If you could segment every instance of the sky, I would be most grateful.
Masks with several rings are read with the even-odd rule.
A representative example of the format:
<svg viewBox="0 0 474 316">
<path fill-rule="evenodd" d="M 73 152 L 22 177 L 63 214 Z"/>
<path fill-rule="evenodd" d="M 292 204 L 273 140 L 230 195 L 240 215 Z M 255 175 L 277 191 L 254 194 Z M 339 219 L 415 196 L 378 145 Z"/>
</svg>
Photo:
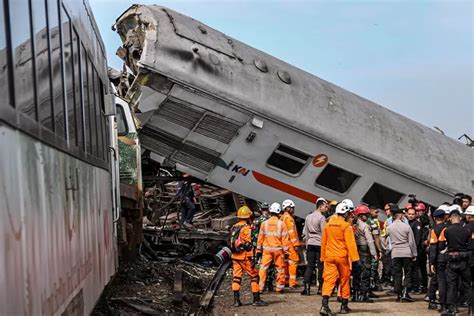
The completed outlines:
<svg viewBox="0 0 474 316">
<path fill-rule="evenodd" d="M 474 140 L 474 52 L 473 48 L 474 18 L 474 0 L 426 1 L 405 0 L 351 1 L 252 0 L 229 0 L 211 1 L 191 0 L 157 1 L 142 0 L 140 4 L 159 4 L 189 16 L 236 39 L 363 97 L 432 128 L 439 127 L 449 136 L 456 139 L 466 132 Z M 118 35 L 110 29 L 116 18 L 135 2 L 126 0 L 89 0 L 106 46 L 109 65 L 121 69 L 121 60 L 115 56 L 116 49 L 122 44 Z"/>
</svg>

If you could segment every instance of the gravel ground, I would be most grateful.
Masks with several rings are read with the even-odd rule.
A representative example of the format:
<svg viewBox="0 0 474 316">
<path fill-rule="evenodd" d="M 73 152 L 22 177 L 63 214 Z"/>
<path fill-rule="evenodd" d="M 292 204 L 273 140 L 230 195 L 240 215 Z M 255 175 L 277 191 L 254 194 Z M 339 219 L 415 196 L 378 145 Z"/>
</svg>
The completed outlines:
<svg viewBox="0 0 474 316">
<path fill-rule="evenodd" d="M 300 290 L 294 290 L 285 292 L 285 294 L 263 293 L 262 299 L 270 304 L 266 307 L 255 307 L 251 306 L 252 298 L 249 288 L 249 281 L 247 277 L 241 292 L 241 301 L 245 305 L 237 308 L 233 307 L 233 295 L 231 289 L 231 275 L 228 273 L 225 280 L 222 284 L 217 295 L 214 300 L 214 304 L 213 315 L 319 315 L 319 310 L 321 306 L 321 297 L 314 293 L 309 297 L 300 295 Z M 390 296 L 383 292 L 379 292 L 380 298 L 375 299 L 375 303 L 349 303 L 349 307 L 353 310 L 349 315 L 380 315 L 384 314 L 397 315 L 440 315 L 435 311 L 431 311 L 427 309 L 427 303 L 423 301 L 424 295 L 412 295 L 416 302 L 412 303 L 397 303 L 394 296 Z M 336 298 L 331 298 L 330 303 L 330 307 L 333 312 L 338 312 L 340 307 L 340 303 L 336 302 Z M 461 309 L 461 313 L 456 315 L 467 315 L 467 309 Z"/>
</svg>

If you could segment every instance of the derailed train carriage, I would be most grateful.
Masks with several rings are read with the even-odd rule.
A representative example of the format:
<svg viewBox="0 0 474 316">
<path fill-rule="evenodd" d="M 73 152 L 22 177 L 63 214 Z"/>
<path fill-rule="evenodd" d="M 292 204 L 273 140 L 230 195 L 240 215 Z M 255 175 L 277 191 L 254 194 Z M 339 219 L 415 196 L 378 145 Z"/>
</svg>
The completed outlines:
<svg viewBox="0 0 474 316">
<path fill-rule="evenodd" d="M 133 5 L 118 18 L 114 27 L 124 43 L 118 53 L 137 77 L 129 92 L 141 120 L 142 128 L 140 138 L 143 146 L 153 152 L 154 160 L 173 165 L 179 170 L 256 200 L 277 201 L 287 198 L 295 199 L 297 206 L 296 214 L 302 217 L 313 209 L 313 205 L 318 196 L 339 200 L 346 198 L 380 207 L 387 202 L 405 203 L 409 198 L 407 194 L 416 193 L 419 199 L 435 206 L 449 199 L 457 192 L 472 192 L 474 176 L 474 152 L 469 148 L 418 123 L 242 43 L 193 19 L 163 7 Z"/>
<path fill-rule="evenodd" d="M 117 224 L 119 219 L 121 202 L 124 225 L 141 227 L 140 196 L 139 145 L 128 105 L 121 100 L 115 100 L 109 84 L 104 46 L 90 8 L 86 1 L 60 0 L 1 0 L 0 5 L 0 186 L 0 310 L 0 315 L 70 315 L 89 314 L 118 265 Z M 119 142 L 122 152 L 128 151 L 129 166 L 122 164 L 123 183 L 119 183 Z M 139 237 L 132 235 L 126 248 L 133 245 Z M 115 116 L 116 108 L 118 121 L 116 129 Z M 123 249 L 127 253 L 133 249 Z"/>
</svg>

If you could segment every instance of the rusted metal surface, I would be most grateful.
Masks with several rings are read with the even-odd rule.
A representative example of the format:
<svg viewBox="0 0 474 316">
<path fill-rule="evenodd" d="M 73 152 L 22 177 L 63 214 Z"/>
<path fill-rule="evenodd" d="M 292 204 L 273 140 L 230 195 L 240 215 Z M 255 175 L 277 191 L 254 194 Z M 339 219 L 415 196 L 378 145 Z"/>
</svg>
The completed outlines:
<svg viewBox="0 0 474 316">
<path fill-rule="evenodd" d="M 83 310 L 84 314 L 89 314 L 105 286 L 115 272 L 117 267 L 116 244 L 113 233 L 112 214 L 111 175 L 105 170 L 94 167 L 60 152 L 0 123 L 0 201 L 0 230 L 2 237 L 0 244 L 0 315 L 47 315 L 60 314 L 66 310 Z"/>
</svg>

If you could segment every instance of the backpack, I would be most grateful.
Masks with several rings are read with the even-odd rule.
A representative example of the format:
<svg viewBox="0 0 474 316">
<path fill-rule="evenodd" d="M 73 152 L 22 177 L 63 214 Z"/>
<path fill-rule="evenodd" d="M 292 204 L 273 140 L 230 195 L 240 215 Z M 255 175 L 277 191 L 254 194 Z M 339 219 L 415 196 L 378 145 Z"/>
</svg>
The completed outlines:
<svg viewBox="0 0 474 316">
<path fill-rule="evenodd" d="M 242 241 L 240 235 L 241 229 L 247 225 L 240 225 L 238 226 L 234 226 L 231 228 L 230 247 L 233 253 L 234 252 L 239 253 L 244 251 L 243 247 L 242 246 Z"/>
</svg>

